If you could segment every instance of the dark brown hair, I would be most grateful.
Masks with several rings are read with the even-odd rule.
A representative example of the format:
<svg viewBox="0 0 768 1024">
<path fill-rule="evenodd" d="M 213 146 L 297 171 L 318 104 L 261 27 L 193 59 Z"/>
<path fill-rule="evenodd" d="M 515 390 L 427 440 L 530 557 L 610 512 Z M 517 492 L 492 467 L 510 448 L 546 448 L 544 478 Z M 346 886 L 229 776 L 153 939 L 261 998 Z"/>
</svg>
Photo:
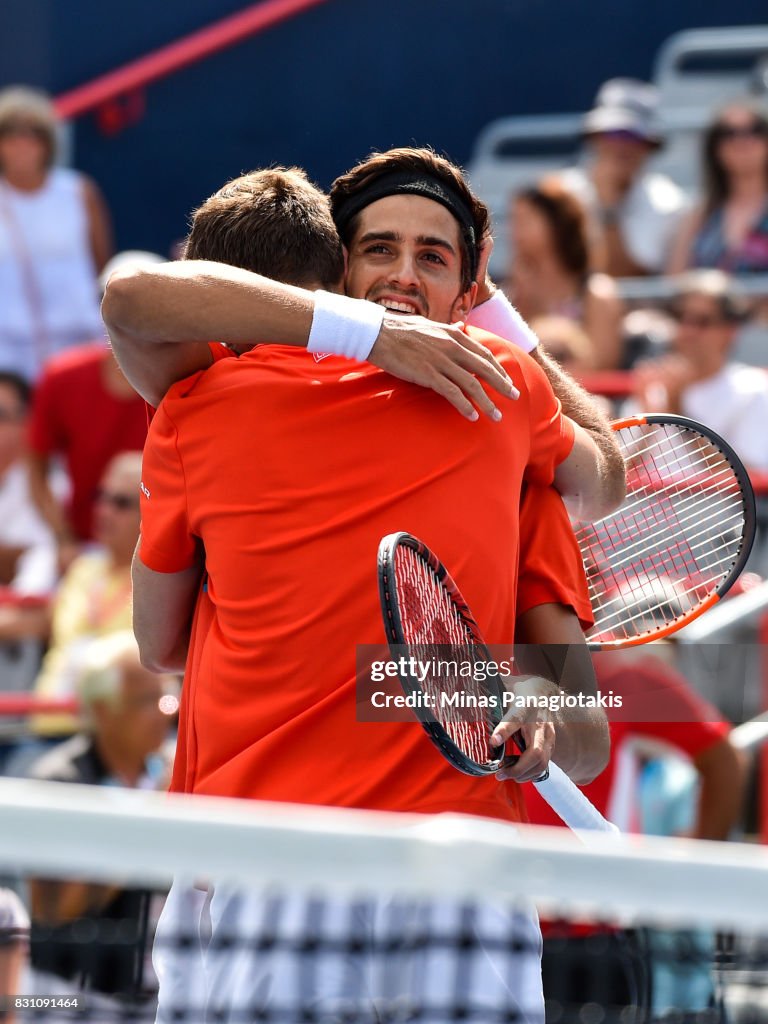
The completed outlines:
<svg viewBox="0 0 768 1024">
<path fill-rule="evenodd" d="M 761 125 L 768 139 L 768 116 L 763 105 L 751 97 L 746 97 L 728 103 L 717 112 L 702 136 L 702 172 L 704 196 L 704 209 L 709 215 L 729 198 L 730 186 L 728 175 L 720 160 L 718 151 L 721 140 L 720 134 L 725 113 L 729 110 L 737 108 L 748 111 L 756 122 Z M 768 158 L 765 169 L 765 185 L 768 190 Z"/>
<path fill-rule="evenodd" d="M 467 290 L 472 282 L 472 268 L 477 262 L 477 253 L 472 257 L 469 246 L 474 245 L 478 248 L 490 232 L 490 219 L 487 206 L 472 193 L 463 175 L 461 168 L 428 148 L 404 147 L 381 152 L 374 152 L 369 157 L 335 180 L 330 191 L 331 212 L 335 215 L 343 200 L 364 190 L 380 178 L 397 171 L 402 171 L 435 178 L 457 194 L 470 211 L 475 240 L 470 239 L 460 225 L 462 276 L 462 289 Z M 352 218 L 344 227 L 341 240 L 348 246 L 357 229 L 359 215 Z"/>
<path fill-rule="evenodd" d="M 253 172 L 232 180 L 194 211 L 183 258 L 215 261 L 246 269 L 285 283 L 300 286 L 320 283 L 325 287 L 337 286 L 343 277 L 343 254 L 339 238 L 331 217 L 327 197 L 309 181 L 302 169 L 277 167 Z"/>
<path fill-rule="evenodd" d="M 534 185 L 522 190 L 517 194 L 516 198 L 527 202 L 543 214 L 552 232 L 553 244 L 558 257 L 565 268 L 583 281 L 588 275 L 590 261 L 586 212 L 579 200 L 556 179 L 545 179 Z"/>
</svg>

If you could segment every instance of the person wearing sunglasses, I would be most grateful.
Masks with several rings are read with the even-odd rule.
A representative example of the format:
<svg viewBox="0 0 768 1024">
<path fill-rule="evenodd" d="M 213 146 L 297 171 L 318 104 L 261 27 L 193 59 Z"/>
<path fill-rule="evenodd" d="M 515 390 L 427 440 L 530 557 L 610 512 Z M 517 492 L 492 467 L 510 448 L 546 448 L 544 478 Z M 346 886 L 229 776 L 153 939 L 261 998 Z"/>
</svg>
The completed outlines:
<svg viewBox="0 0 768 1024">
<path fill-rule="evenodd" d="M 673 274 L 691 267 L 715 268 L 736 274 L 768 272 L 768 113 L 756 100 L 744 99 L 729 104 L 718 113 L 705 131 L 702 142 L 702 171 L 703 199 L 687 219 L 671 254 L 669 269 Z"/>
<path fill-rule="evenodd" d="M 734 361 L 731 355 L 737 332 L 748 316 L 746 304 L 736 292 L 731 278 L 719 270 L 695 270 L 681 277 L 671 312 L 675 323 L 671 352 L 666 356 L 637 365 L 634 370 L 635 393 L 627 413 L 639 411 L 678 413 L 704 422 L 731 444 L 749 470 L 768 471 L 768 447 L 764 441 L 768 420 L 768 374 L 757 368 Z"/>
<path fill-rule="evenodd" d="M 50 643 L 34 685 L 34 694 L 43 700 L 74 697 L 75 670 L 84 647 L 94 639 L 131 628 L 132 618 L 130 565 L 140 528 L 139 491 L 141 476 L 141 451 L 130 451 L 114 456 L 104 472 L 95 496 L 94 519 L 94 537 L 97 545 L 87 549 L 73 561 L 62 579 L 52 604 Z M 10 755 L 5 772 L 10 775 L 24 775 L 36 756 L 56 740 L 67 738 L 77 731 L 80 721 L 72 714 L 37 714 L 31 721 L 37 740 Z"/>
<path fill-rule="evenodd" d="M 562 183 L 579 197 L 590 212 L 593 222 L 593 249 L 591 269 L 617 277 L 657 274 L 664 268 L 674 236 L 687 205 L 686 196 L 670 178 L 649 169 L 648 161 L 662 146 L 664 141 L 657 116 L 658 94 L 652 85 L 635 79 L 611 79 L 599 89 L 594 108 L 584 117 L 583 130 L 586 147 L 586 163 L 582 166 L 568 169 L 561 174 Z"/>
</svg>

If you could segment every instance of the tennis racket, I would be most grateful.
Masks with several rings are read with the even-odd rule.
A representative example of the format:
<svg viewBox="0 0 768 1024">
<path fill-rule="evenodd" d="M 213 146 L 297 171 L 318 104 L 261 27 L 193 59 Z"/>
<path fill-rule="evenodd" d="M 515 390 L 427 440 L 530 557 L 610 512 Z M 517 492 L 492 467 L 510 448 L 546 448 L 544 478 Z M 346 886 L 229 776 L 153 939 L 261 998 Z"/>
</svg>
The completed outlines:
<svg viewBox="0 0 768 1024">
<path fill-rule="evenodd" d="M 627 496 L 619 509 L 599 522 L 574 526 L 584 563 L 595 624 L 586 637 L 591 648 L 599 650 L 625 648 L 668 636 L 694 620 L 723 597 L 741 573 L 750 554 L 756 530 L 755 498 L 746 470 L 730 446 L 714 432 L 692 420 L 680 416 L 648 415 L 621 420 L 612 425 L 625 458 L 627 473 Z"/>
<path fill-rule="evenodd" d="M 434 745 L 453 766 L 468 775 L 484 776 L 496 773 L 505 761 L 505 750 L 491 746 L 490 739 L 503 714 L 505 688 L 497 677 L 479 668 L 493 661 L 470 610 L 446 569 L 424 543 L 401 531 L 382 538 L 378 554 L 378 575 L 381 606 L 385 629 L 393 659 L 401 666 L 412 657 L 423 664 L 431 664 L 472 666 L 472 673 L 435 671 L 422 680 L 401 670 L 399 678 L 406 696 L 413 695 L 420 710 L 419 720 Z M 550 763 L 549 777 L 533 783 L 565 823 L 575 830 L 617 831 L 554 763 Z M 445 645 L 450 646 L 450 659 L 446 659 Z"/>
</svg>

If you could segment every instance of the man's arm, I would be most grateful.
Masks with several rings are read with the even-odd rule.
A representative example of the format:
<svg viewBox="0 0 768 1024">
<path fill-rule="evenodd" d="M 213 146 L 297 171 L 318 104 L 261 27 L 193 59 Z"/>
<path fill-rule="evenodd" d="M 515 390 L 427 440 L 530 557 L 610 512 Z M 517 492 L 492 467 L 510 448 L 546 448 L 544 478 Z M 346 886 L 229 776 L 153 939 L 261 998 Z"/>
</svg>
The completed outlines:
<svg viewBox="0 0 768 1024">
<path fill-rule="evenodd" d="M 582 785 L 591 782 L 606 766 L 611 748 L 606 715 L 597 708 L 577 707 L 544 712 L 540 709 L 517 709 L 507 714 L 495 734 L 505 742 L 521 727 L 528 747 L 515 766 L 498 773 L 499 778 L 523 782 L 539 777 L 552 759 L 575 782 Z M 516 632 L 516 662 L 520 670 L 554 683 L 563 694 L 594 696 L 598 690 L 590 655 L 578 620 L 572 609 L 560 604 L 544 604 L 533 608 L 519 617 Z"/>
<path fill-rule="evenodd" d="M 27 456 L 30 496 L 42 518 L 50 528 L 55 538 L 59 554 L 59 570 L 64 571 L 78 554 L 80 546 L 67 519 L 65 512 L 53 493 L 49 481 L 49 456 L 30 451 Z"/>
<path fill-rule="evenodd" d="M 212 359 L 207 343 L 214 340 L 238 347 L 264 343 L 307 346 L 316 302 L 313 293 L 227 265 L 197 261 L 181 261 L 173 264 L 128 268 L 111 275 L 101 309 L 120 368 L 136 390 L 150 403 L 157 406 L 171 383 L 210 365 Z M 484 380 L 505 397 L 518 396 L 504 370 L 489 351 L 458 328 L 435 324 L 422 318 L 386 315 L 368 360 L 395 376 L 436 390 L 470 420 L 478 418 L 475 408 L 496 419 L 496 408 L 476 377 Z"/>
<path fill-rule="evenodd" d="M 700 785 L 696 826 L 694 835 L 697 839 L 726 840 L 739 818 L 746 790 L 746 767 L 743 754 L 732 746 L 725 736 L 721 741 L 707 748 L 692 759 L 699 777 Z"/>
<path fill-rule="evenodd" d="M 626 494 L 626 486 L 623 462 L 620 476 L 613 471 L 611 459 L 607 458 L 604 449 L 599 446 L 592 435 L 574 422 L 575 439 L 571 453 L 556 468 L 553 483 L 566 502 L 570 513 L 578 520 L 584 522 L 596 521 L 610 514 L 620 506 Z"/>
<path fill-rule="evenodd" d="M 181 672 L 185 668 L 192 617 L 202 575 L 202 563 L 197 563 L 182 571 L 170 573 L 157 572 L 144 565 L 140 557 L 141 541 L 138 543 L 132 566 L 133 600 L 133 628 L 139 647 L 142 665 L 156 672 Z"/>
</svg>

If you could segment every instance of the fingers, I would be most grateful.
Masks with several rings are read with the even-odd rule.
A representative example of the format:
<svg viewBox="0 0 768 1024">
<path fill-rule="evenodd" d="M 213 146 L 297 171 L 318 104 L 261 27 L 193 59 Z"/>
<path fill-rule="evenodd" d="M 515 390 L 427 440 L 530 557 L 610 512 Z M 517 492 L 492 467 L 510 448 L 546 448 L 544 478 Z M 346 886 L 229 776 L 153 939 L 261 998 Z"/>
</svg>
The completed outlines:
<svg viewBox="0 0 768 1024">
<path fill-rule="evenodd" d="M 502 414 L 476 377 L 459 366 L 448 362 L 443 370 L 444 377 L 453 382 L 480 412 L 497 422 L 502 419 Z"/>
<path fill-rule="evenodd" d="M 554 751 L 555 739 L 555 730 L 552 723 L 546 722 L 524 726 L 522 731 L 526 741 L 526 748 L 514 765 L 504 765 L 496 775 L 499 780 L 512 780 L 520 783 L 539 779 L 548 769 L 550 761 Z"/>
<path fill-rule="evenodd" d="M 460 387 L 443 374 L 438 374 L 428 386 L 448 401 L 465 418 L 473 422 L 479 420 L 479 414 Z M 475 379 L 468 375 L 470 381 Z"/>
<path fill-rule="evenodd" d="M 490 350 L 463 332 L 453 327 L 447 328 L 451 336 L 451 340 L 455 341 L 465 353 L 455 352 L 456 361 L 465 369 L 483 379 L 502 395 L 516 399 L 520 396 L 519 390 L 515 387 L 508 373 Z"/>
</svg>

